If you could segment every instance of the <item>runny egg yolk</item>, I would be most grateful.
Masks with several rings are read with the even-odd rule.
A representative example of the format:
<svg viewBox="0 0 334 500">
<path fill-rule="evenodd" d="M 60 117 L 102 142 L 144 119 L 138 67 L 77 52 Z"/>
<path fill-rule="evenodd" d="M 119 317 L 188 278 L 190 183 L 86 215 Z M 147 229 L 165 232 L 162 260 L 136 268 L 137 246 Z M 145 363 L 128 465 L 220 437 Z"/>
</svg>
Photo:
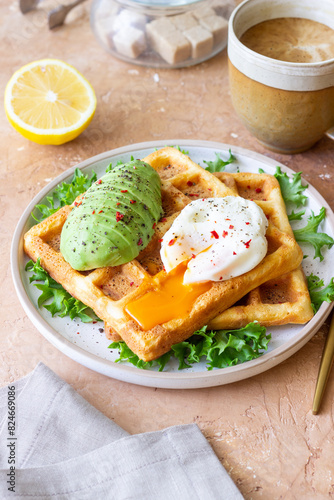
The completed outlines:
<svg viewBox="0 0 334 500">
<path fill-rule="evenodd" d="M 211 282 L 200 283 L 185 285 L 183 283 L 183 277 L 186 269 L 187 263 L 182 263 L 165 276 L 164 281 L 160 284 L 158 289 L 150 291 L 138 299 L 131 302 L 126 306 L 125 310 L 144 330 L 148 330 L 157 325 L 162 324 L 171 320 L 185 317 L 191 310 L 196 299 L 211 287 Z"/>
</svg>

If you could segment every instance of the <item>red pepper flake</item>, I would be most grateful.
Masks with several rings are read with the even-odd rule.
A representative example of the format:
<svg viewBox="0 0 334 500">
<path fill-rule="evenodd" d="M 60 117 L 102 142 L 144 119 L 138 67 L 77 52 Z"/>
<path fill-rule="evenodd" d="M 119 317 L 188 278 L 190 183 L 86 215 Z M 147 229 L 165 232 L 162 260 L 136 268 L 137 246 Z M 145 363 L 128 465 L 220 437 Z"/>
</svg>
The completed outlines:
<svg viewBox="0 0 334 500">
<path fill-rule="evenodd" d="M 171 239 L 168 244 L 170 246 L 171 246 L 175 243 L 175 239 Z"/>
<path fill-rule="evenodd" d="M 74 205 L 75 207 L 79 205 L 78 204 L 77 202 L 74 202 Z"/>
<path fill-rule="evenodd" d="M 138 243 L 138 247 L 139 246 L 143 244 L 142 239 L 141 237 L 138 241 L 137 245 Z"/>
<path fill-rule="evenodd" d="M 223 235 L 224 239 L 228 234 L 228 232 L 227 231 L 223 231 L 222 237 Z"/>
<path fill-rule="evenodd" d="M 233 255 L 237 255 L 235 251 L 233 251 Z"/>
<path fill-rule="evenodd" d="M 248 225 L 251 223 L 249 222 L 244 223 L 247 225 Z"/>
<path fill-rule="evenodd" d="M 212 189 L 210 188 L 207 189 L 210 191 L 212 191 Z"/>
<path fill-rule="evenodd" d="M 192 254 L 192 255 L 193 260 L 196 256 L 195 254 Z"/>
<path fill-rule="evenodd" d="M 266 217 L 269 221 L 269 216 L 270 215 L 266 214 Z"/>
<path fill-rule="evenodd" d="M 249 185 L 246 186 L 248 187 L 246 188 L 251 189 L 251 186 Z"/>
<path fill-rule="evenodd" d="M 234 229 L 234 227 L 235 226 L 231 225 L 230 224 L 229 229 Z"/>
<path fill-rule="evenodd" d="M 121 190 L 121 193 L 125 193 L 129 191 L 127 190 Z"/>
<path fill-rule="evenodd" d="M 101 184 L 102 182 L 102 180 L 100 179 L 95 183 L 97 184 Z"/>
<path fill-rule="evenodd" d="M 101 210 L 97 213 L 102 213 L 104 211 L 102 210 Z"/>
<path fill-rule="evenodd" d="M 92 214 L 95 214 L 95 210 L 93 210 Z"/>
<path fill-rule="evenodd" d="M 74 205 L 76 207 L 80 206 L 82 203 L 82 201 L 78 202 L 75 202 Z"/>
<path fill-rule="evenodd" d="M 130 286 L 133 286 L 134 282 L 132 282 L 134 281 L 130 282 Z"/>
<path fill-rule="evenodd" d="M 227 221 L 228 221 L 232 220 L 229 218 L 224 219 Z"/>
<path fill-rule="evenodd" d="M 261 193 L 262 191 L 262 189 L 260 188 L 256 188 L 256 193 Z"/>
<path fill-rule="evenodd" d="M 130 200 L 131 205 L 132 204 L 136 203 L 136 200 Z"/>
<path fill-rule="evenodd" d="M 123 219 L 124 218 L 124 214 L 121 214 L 121 213 L 117 211 L 116 214 L 116 220 L 117 222 Z"/>
<path fill-rule="evenodd" d="M 216 239 L 219 239 L 219 237 L 218 233 L 214 230 L 212 231 L 211 232 L 212 236 Z"/>
<path fill-rule="evenodd" d="M 167 220 L 167 218 L 162 218 L 161 217 L 160 222 L 166 222 Z"/>
<path fill-rule="evenodd" d="M 162 238 L 157 241 L 161 242 L 163 241 L 163 240 Z"/>
<path fill-rule="evenodd" d="M 218 279 L 221 280 L 222 280 L 222 276 Z"/>
<path fill-rule="evenodd" d="M 187 181 L 187 185 L 190 186 L 192 186 L 196 184 L 191 181 Z"/>
<path fill-rule="evenodd" d="M 118 202 L 117 201 L 116 206 L 118 206 L 122 203 Z"/>
<path fill-rule="evenodd" d="M 248 242 L 244 242 L 245 247 L 248 248 L 249 248 L 251 240 L 251 238 Z"/>
<path fill-rule="evenodd" d="M 77 332 L 77 334 L 80 334 L 80 332 Z"/>
<path fill-rule="evenodd" d="M 193 197 L 198 197 L 199 195 L 200 194 L 193 193 L 189 193 L 188 196 Z"/>
<path fill-rule="evenodd" d="M 91 322 L 94 324 L 95 324 L 98 322 L 96 321 Z"/>
<path fill-rule="evenodd" d="M 154 223 L 152 227 L 153 230 L 156 226 L 156 223 Z"/>
</svg>

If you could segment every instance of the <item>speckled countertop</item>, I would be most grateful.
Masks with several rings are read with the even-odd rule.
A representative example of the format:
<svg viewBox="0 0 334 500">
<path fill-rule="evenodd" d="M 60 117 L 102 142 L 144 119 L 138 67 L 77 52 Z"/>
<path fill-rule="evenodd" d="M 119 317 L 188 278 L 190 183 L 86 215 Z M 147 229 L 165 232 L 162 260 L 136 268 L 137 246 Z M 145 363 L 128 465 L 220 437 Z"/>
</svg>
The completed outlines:
<svg viewBox="0 0 334 500">
<path fill-rule="evenodd" d="M 326 499 L 334 497 L 334 374 L 331 376 L 320 415 L 312 416 L 311 407 L 320 358 L 328 328 L 327 321 L 310 342 L 289 359 L 273 369 L 250 379 L 229 385 L 206 389 L 176 391 L 141 387 L 110 379 L 81 366 L 58 351 L 42 337 L 25 314 L 16 295 L 11 276 L 9 256 L 13 231 L 21 214 L 30 201 L 47 183 L 69 167 L 95 154 L 128 144 L 151 140 L 182 139 L 213 140 L 247 148 L 284 163 L 295 171 L 303 171 L 304 178 L 318 190 L 334 209 L 334 144 L 326 137 L 308 152 L 292 156 L 283 156 L 266 151 L 244 128 L 235 115 L 229 97 L 226 50 L 206 63 L 183 70 L 158 70 L 130 65 L 117 60 L 102 50 L 94 38 L 89 25 L 89 3 L 79 8 L 66 26 L 53 32 L 47 30 L 45 16 L 41 11 L 22 17 L 15 2 L 0 0 L 1 35 L 0 54 L 1 63 L 0 82 L 1 94 L 13 72 L 27 62 L 46 57 L 60 58 L 74 65 L 87 77 L 95 89 L 98 101 L 96 114 L 89 128 L 76 140 L 59 147 L 40 146 L 24 139 L 9 126 L 2 108 L 0 115 L 0 152 L 1 279 L 0 386 L 4 385 L 28 374 L 41 360 L 67 381 L 89 402 L 131 433 L 151 431 L 175 424 L 196 422 L 199 426 L 246 499 Z"/>
</svg>

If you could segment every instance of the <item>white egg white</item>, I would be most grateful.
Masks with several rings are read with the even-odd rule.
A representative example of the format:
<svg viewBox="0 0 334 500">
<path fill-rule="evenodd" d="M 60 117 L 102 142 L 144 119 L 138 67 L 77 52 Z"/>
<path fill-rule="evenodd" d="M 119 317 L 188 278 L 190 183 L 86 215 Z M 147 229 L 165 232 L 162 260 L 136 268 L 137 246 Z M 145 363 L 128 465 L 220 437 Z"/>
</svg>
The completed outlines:
<svg viewBox="0 0 334 500">
<path fill-rule="evenodd" d="M 236 196 L 228 196 L 224 198 L 216 198 L 200 199 L 192 202 L 183 209 L 164 236 L 161 247 L 161 258 L 167 273 L 184 261 L 188 262 L 183 282 L 186 284 L 209 281 L 223 281 L 248 272 L 261 262 L 267 252 L 267 241 L 265 235 L 268 225 L 267 219 L 263 211 L 255 202 Z"/>
</svg>

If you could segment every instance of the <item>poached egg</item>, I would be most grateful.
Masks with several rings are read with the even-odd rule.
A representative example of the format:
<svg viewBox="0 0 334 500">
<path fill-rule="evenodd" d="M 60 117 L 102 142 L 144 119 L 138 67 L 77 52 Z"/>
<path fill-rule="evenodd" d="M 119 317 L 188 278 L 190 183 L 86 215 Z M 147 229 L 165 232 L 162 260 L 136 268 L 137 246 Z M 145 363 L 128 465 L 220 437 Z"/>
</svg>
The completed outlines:
<svg viewBox="0 0 334 500">
<path fill-rule="evenodd" d="M 199 283 L 209 281 L 223 281 L 240 275 L 249 271 L 262 261 L 267 252 L 267 241 L 265 236 L 268 225 L 267 219 L 262 209 L 254 202 L 238 196 L 229 196 L 222 198 L 216 198 L 200 199 L 192 202 L 185 207 L 177 217 L 170 228 L 163 237 L 161 248 L 161 259 L 168 274 L 181 263 L 187 261 L 187 266 L 183 280 L 183 284 Z"/>
</svg>

